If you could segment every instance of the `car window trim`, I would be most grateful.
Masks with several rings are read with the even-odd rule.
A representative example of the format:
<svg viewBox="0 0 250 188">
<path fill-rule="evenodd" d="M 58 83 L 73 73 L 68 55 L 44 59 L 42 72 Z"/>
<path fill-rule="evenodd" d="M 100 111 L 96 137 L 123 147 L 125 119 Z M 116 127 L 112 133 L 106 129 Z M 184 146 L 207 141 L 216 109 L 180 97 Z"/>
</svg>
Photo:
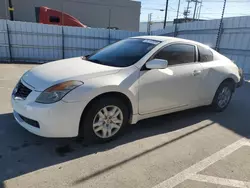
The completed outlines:
<svg viewBox="0 0 250 188">
<path fill-rule="evenodd" d="M 195 55 L 196 53 L 195 57 L 196 59 L 195 60 L 196 64 L 198 62 L 199 64 L 199 59 L 198 61 L 199 57 L 199 56 L 198 52 L 199 54 L 198 47 L 197 45 L 193 45 L 195 46 Z"/>
<path fill-rule="evenodd" d="M 160 48 L 155 52 L 146 60 L 144 64 L 141 68 L 141 71 L 148 70 L 152 70 L 147 68 L 146 67 L 146 63 L 151 60 L 152 60 L 153 57 L 160 51 L 164 48 L 169 46 L 172 45 L 177 44 L 181 44 L 193 46 L 195 47 L 195 60 L 194 62 L 186 63 L 178 64 L 174 65 L 170 65 L 167 67 L 171 67 L 178 66 L 188 64 L 192 64 L 196 63 L 195 64 L 199 63 L 198 60 L 198 48 L 196 44 L 192 44 L 183 42 L 179 41 L 181 42 L 172 42 L 168 43 Z"/>
</svg>

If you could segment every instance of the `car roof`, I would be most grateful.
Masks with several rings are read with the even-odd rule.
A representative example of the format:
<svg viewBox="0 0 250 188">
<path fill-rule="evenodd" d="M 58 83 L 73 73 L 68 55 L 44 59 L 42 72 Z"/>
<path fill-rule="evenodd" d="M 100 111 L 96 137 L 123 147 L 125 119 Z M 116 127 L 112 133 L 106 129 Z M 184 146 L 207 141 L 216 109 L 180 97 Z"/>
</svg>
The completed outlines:
<svg viewBox="0 0 250 188">
<path fill-rule="evenodd" d="M 195 41 L 179 38 L 175 37 L 159 36 L 138 36 L 136 37 L 131 37 L 134 38 L 139 38 L 152 40 L 156 40 L 164 42 L 166 42 L 166 41 L 170 43 L 171 42 L 183 42 L 191 44 L 195 44 L 205 47 L 209 47 L 210 49 L 210 47 L 201 43 Z"/>
</svg>

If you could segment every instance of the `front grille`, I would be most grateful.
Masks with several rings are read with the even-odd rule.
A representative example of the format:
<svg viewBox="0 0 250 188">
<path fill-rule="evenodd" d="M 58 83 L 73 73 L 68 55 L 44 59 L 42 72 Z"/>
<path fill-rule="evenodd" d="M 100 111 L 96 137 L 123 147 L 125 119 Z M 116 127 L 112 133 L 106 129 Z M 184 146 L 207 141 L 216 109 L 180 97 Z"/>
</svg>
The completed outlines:
<svg viewBox="0 0 250 188">
<path fill-rule="evenodd" d="M 39 123 L 36 121 L 23 116 L 19 114 L 18 114 L 23 121 L 32 126 L 38 128 L 40 128 Z"/>
<path fill-rule="evenodd" d="M 15 97 L 19 97 L 23 99 L 27 99 L 25 98 L 30 94 L 32 90 L 28 88 L 24 85 L 21 83 L 21 80 L 18 84 L 16 89 L 17 89 L 15 94 L 14 95 Z"/>
</svg>

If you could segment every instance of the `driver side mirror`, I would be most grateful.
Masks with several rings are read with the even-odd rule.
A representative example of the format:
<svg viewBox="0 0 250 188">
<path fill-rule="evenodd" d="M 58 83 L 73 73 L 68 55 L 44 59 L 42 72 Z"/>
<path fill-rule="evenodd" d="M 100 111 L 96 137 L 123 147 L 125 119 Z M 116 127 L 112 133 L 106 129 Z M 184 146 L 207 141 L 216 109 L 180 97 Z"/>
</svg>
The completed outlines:
<svg viewBox="0 0 250 188">
<path fill-rule="evenodd" d="M 163 69 L 167 68 L 168 64 L 168 61 L 166 60 L 158 59 L 154 59 L 149 61 L 146 63 L 146 68 L 151 69 Z"/>
</svg>

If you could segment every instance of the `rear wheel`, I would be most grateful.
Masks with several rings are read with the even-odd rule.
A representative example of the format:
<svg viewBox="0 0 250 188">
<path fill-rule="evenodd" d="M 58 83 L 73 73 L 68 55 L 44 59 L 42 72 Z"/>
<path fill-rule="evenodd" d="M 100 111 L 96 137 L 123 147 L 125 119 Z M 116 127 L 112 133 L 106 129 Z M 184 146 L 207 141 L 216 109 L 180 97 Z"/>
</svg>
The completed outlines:
<svg viewBox="0 0 250 188">
<path fill-rule="evenodd" d="M 109 141 L 115 138 L 120 134 L 121 134 L 124 129 L 125 126 L 128 122 L 129 112 L 128 114 L 128 109 L 124 103 L 120 100 L 115 98 L 105 97 L 98 100 L 94 101 L 84 116 L 80 126 L 80 133 L 84 138 L 87 142 L 104 142 Z"/>
<path fill-rule="evenodd" d="M 230 103 L 234 88 L 234 84 L 230 82 L 223 82 L 219 87 L 217 91 L 213 100 L 212 106 L 214 110 L 220 112 L 226 109 L 229 104 Z"/>
</svg>

